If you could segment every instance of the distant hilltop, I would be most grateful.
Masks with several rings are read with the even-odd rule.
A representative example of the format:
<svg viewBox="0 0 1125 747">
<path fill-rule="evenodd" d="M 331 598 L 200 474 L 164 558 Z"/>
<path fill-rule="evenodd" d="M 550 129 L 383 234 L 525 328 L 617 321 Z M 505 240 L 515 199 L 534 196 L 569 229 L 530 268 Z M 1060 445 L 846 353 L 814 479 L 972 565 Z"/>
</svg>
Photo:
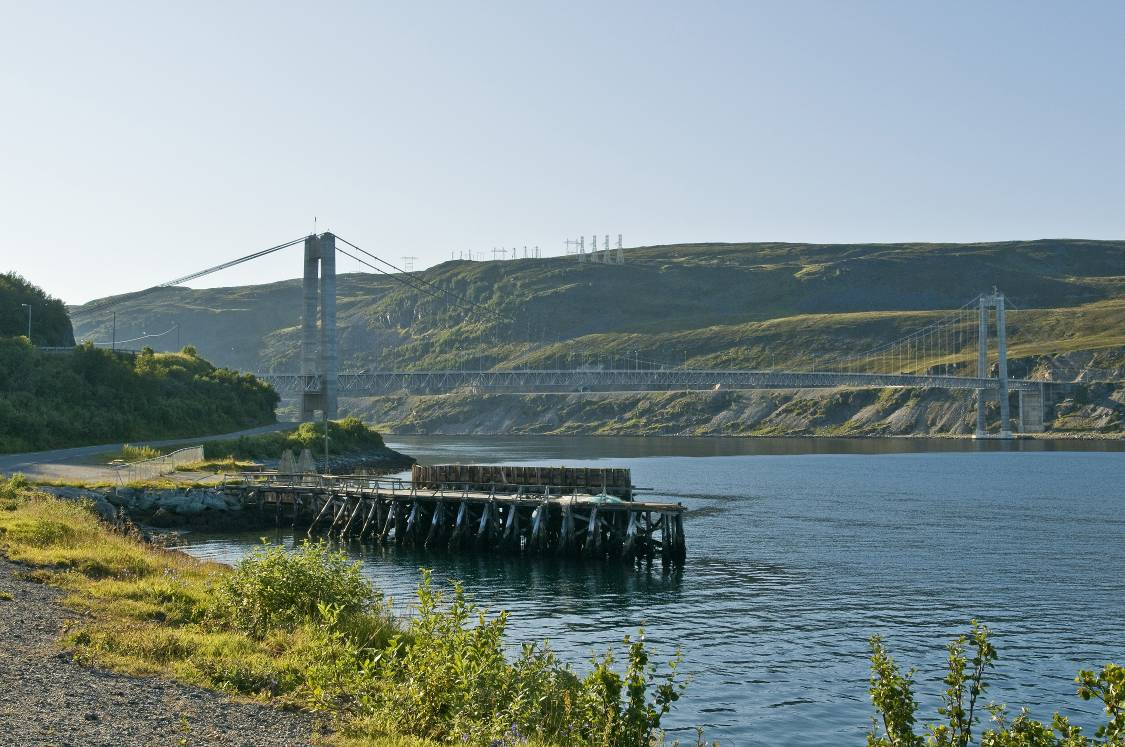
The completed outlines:
<svg viewBox="0 0 1125 747">
<path fill-rule="evenodd" d="M 575 256 L 480 262 L 453 260 L 414 274 L 475 304 L 471 312 L 442 294 L 432 295 L 383 275 L 343 274 L 337 282 L 341 369 L 540 365 L 568 356 L 571 363 L 631 357 L 675 365 L 769 367 L 799 362 L 812 347 L 824 353 L 866 344 L 873 325 L 857 325 L 857 314 L 879 313 L 882 337 L 910 326 L 912 313 L 955 308 L 982 291 L 998 285 L 1016 306 L 1011 318 L 1013 354 L 1019 355 L 1021 321 L 1036 319 L 1071 351 L 1104 351 L 1124 342 L 1115 337 L 1125 326 L 1125 241 L 1049 240 L 959 244 L 937 243 L 865 244 L 707 243 L 625 248 L 623 265 L 579 263 Z M 215 363 L 245 370 L 297 370 L 300 315 L 300 280 L 259 285 L 199 290 L 170 288 L 116 304 L 118 340 L 177 326 L 182 344 L 191 344 Z M 109 342 L 112 311 L 92 302 L 71 308 L 77 338 Z M 175 336 L 148 341 L 157 350 L 173 350 L 178 342 Z"/>
</svg>

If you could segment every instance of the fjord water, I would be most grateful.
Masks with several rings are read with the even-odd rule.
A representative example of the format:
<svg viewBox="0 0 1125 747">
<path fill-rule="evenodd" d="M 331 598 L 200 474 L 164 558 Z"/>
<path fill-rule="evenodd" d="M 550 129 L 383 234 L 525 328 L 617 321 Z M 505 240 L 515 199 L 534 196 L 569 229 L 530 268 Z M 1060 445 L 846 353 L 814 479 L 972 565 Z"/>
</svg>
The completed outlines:
<svg viewBox="0 0 1125 747">
<path fill-rule="evenodd" d="M 637 485 L 653 488 L 652 498 L 680 500 L 690 509 L 685 524 L 689 556 L 682 572 L 547 559 L 427 554 L 391 548 L 351 548 L 376 583 L 405 609 L 423 566 L 432 567 L 438 580 L 461 579 L 471 597 L 490 608 L 511 610 L 510 642 L 547 639 L 566 658 L 579 664 L 643 626 L 662 655 L 680 646 L 693 681 L 669 722 L 674 735 L 693 740 L 696 724 L 723 744 L 861 744 L 870 720 L 866 639 L 879 632 L 903 668 L 916 664 L 922 715 L 932 714 L 940 694 L 946 642 L 976 617 L 993 628 L 1000 655 L 987 700 L 1031 708 L 1043 720 L 1059 707 L 1081 724 L 1092 724 L 1101 714 L 1073 694 L 1076 670 L 1125 660 L 1125 443 L 1087 441 L 990 443 L 944 440 L 888 440 L 481 437 L 390 437 L 390 445 L 425 462 L 552 464 L 630 467 Z M 254 546 L 257 535 L 188 536 L 191 554 L 231 562 Z"/>
</svg>

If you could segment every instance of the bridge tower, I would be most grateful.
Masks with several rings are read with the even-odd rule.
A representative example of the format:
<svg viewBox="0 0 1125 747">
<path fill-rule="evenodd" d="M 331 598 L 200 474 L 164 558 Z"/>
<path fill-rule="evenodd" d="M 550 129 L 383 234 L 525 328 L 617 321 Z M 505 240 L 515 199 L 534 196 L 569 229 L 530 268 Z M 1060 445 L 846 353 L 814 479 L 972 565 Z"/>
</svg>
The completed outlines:
<svg viewBox="0 0 1125 747">
<path fill-rule="evenodd" d="M 1010 421 L 1006 340 L 1005 299 L 1004 294 L 994 288 L 991 294 L 982 294 L 979 299 L 978 340 L 978 378 L 990 378 L 988 359 L 989 343 L 988 334 L 991 311 L 995 309 L 998 358 L 998 385 L 997 392 L 1000 408 L 1000 430 L 998 437 L 1004 439 L 1012 438 Z M 992 389 L 979 389 L 977 401 L 977 424 L 974 438 L 987 438 L 985 419 L 985 403 L 987 395 Z"/>
<path fill-rule="evenodd" d="M 301 419 L 305 422 L 313 420 L 315 411 L 319 409 L 326 420 L 337 418 L 338 380 L 336 313 L 336 255 L 335 236 L 329 233 L 308 236 L 304 243 L 303 303 L 301 349 L 301 371 L 303 384 L 301 398 Z M 311 381 L 319 379 L 319 386 L 311 387 Z"/>
</svg>

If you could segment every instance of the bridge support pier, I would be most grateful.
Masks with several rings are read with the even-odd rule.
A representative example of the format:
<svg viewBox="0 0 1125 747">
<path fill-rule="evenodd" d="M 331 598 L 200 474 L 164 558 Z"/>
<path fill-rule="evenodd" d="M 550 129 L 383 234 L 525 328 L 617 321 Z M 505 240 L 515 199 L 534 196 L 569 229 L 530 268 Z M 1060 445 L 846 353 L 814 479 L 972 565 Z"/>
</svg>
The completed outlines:
<svg viewBox="0 0 1125 747">
<path fill-rule="evenodd" d="M 320 410 L 325 419 L 335 419 L 337 415 L 338 391 L 338 368 L 336 314 L 335 236 L 329 232 L 316 236 L 310 236 L 305 239 L 301 356 L 301 371 L 303 383 L 301 395 L 301 420 L 305 422 L 314 420 L 316 410 Z M 318 301 L 319 305 L 319 330 L 317 321 Z"/>
<path fill-rule="evenodd" d="M 978 378 L 983 379 L 989 378 L 988 361 L 988 332 L 989 310 L 986 299 L 982 294 L 979 300 L 978 333 Z M 977 392 L 977 422 L 974 438 L 984 438 L 986 434 L 986 400 L 988 390 L 980 389 Z"/>
<path fill-rule="evenodd" d="M 1023 433 L 1037 433 L 1045 431 L 1046 407 L 1046 397 L 1043 384 L 1036 390 L 1019 390 L 1019 431 Z"/>
</svg>

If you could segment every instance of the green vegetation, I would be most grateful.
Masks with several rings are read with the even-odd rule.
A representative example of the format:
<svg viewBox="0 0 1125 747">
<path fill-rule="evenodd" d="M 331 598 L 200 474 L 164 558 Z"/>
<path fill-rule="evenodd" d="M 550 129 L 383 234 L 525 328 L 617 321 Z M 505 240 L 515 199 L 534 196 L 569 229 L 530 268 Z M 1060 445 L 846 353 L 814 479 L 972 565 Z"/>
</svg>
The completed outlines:
<svg viewBox="0 0 1125 747">
<path fill-rule="evenodd" d="M 43 353 L 20 338 L 0 338 L 0 452 L 27 451 L 129 440 L 167 439 L 233 431 L 273 422 L 278 396 L 271 388 L 249 375 L 215 367 L 190 352 L 157 354 L 148 349 L 136 355 L 115 353 L 86 344 L 64 354 Z"/>
<path fill-rule="evenodd" d="M 125 444 L 121 450 L 119 458 L 128 461 L 138 461 L 150 459 L 158 457 L 162 455 L 162 450 L 149 446 L 136 446 L 129 444 Z"/>
<path fill-rule="evenodd" d="M 251 436 L 244 436 L 231 440 L 208 442 L 204 444 L 204 455 L 209 460 L 233 459 L 238 460 L 279 458 L 285 450 L 291 450 L 295 455 L 307 448 L 314 454 L 323 455 L 325 443 L 324 423 L 302 423 L 295 429 Z M 331 454 L 339 455 L 382 451 L 385 447 L 380 433 L 357 418 L 351 417 L 338 421 L 330 421 L 328 427 L 328 446 Z"/>
<path fill-rule="evenodd" d="M 371 610 L 376 598 L 375 591 L 361 575 L 358 564 L 350 562 L 344 555 L 331 551 L 326 544 L 305 544 L 298 552 L 288 553 L 282 546 L 268 545 L 242 561 L 231 574 L 225 576 L 218 590 L 217 605 L 223 617 L 235 626 L 260 638 L 271 632 L 321 621 L 321 606 L 331 606 L 337 619 L 349 619 Z"/>
<path fill-rule="evenodd" d="M 22 305 L 27 304 L 31 306 L 32 340 L 36 346 L 69 346 L 74 344 L 74 336 L 70 320 L 65 305 L 59 300 L 51 297 L 15 273 L 0 273 L 0 338 L 26 336 L 28 329 L 28 310 Z"/>
<path fill-rule="evenodd" d="M 369 745 L 492 744 L 646 746 L 660 737 L 660 723 L 683 690 L 673 662 L 670 669 L 660 674 L 642 637 L 627 641 L 624 671 L 617 670 L 611 652 L 594 660 L 591 672 L 581 677 L 543 646 L 527 645 L 512 659 L 504 655 L 505 612 L 492 617 L 466 600 L 460 587 L 443 593 L 425 575 L 413 614 L 404 620 L 393 617 L 388 603 L 360 576 L 355 564 L 321 544 L 305 544 L 291 553 L 268 545 L 233 569 L 144 544 L 137 537 L 110 532 L 86 507 L 36 494 L 18 480 L 0 482 L 0 553 L 35 567 L 33 577 L 69 591 L 64 604 L 84 614 L 70 623 L 62 642 L 79 660 L 130 673 L 159 675 L 206 687 L 331 714 L 344 742 Z"/>
<path fill-rule="evenodd" d="M 917 703 L 914 696 L 914 671 L 903 674 L 877 635 L 872 640 L 870 695 L 877 714 L 866 742 L 871 747 L 964 747 L 974 743 L 973 732 L 985 710 L 991 715 L 991 725 L 980 734 L 978 743 L 983 747 L 1088 747 L 1125 745 L 1125 667 L 1110 663 L 1099 672 L 1083 670 L 1075 678 L 1080 699 L 1100 701 L 1108 721 L 1097 728 L 1093 738 L 1083 735 L 1081 728 L 1071 725 L 1068 719 L 1056 712 L 1048 726 L 1033 719 L 1025 708 L 1012 718 L 1005 705 L 985 704 L 983 698 L 988 687 L 987 672 L 994 667 L 997 656 L 988 628 L 973 620 L 970 632 L 955 639 L 948 645 L 948 671 L 943 681 L 946 686 L 938 712 L 944 722 L 927 725 L 925 737 L 916 733 Z"/>
</svg>

